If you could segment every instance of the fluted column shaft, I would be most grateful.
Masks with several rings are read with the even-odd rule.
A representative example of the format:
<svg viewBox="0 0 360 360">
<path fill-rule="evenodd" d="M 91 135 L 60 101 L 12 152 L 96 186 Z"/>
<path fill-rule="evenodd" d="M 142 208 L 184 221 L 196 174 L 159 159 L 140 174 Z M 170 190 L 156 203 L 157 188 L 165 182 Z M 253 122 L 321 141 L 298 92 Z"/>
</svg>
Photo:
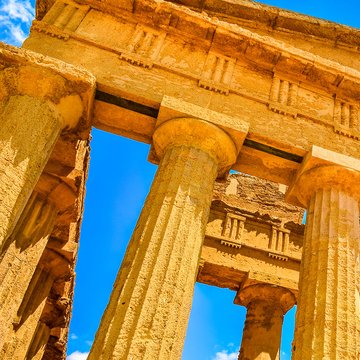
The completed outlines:
<svg viewBox="0 0 360 360">
<path fill-rule="evenodd" d="M 1 305 L 0 312 L 0 351 L 2 351 L 4 344 L 12 335 L 14 330 L 13 325 L 18 320 L 20 304 L 24 301 L 27 292 L 31 297 L 31 282 L 34 277 L 35 270 L 44 251 L 53 228 L 57 212 L 56 205 L 47 201 L 38 193 L 34 192 L 27 205 L 14 232 L 5 244 L 2 255 L 0 253 L 0 301 Z M 26 299 L 29 303 L 35 299 Z"/>
<path fill-rule="evenodd" d="M 236 161 L 236 150 L 232 141 L 228 135 L 216 126 L 195 119 L 176 119 L 165 123 L 156 130 L 154 142 L 161 159 L 158 170 L 119 271 L 109 303 L 102 320 L 89 356 L 88 360 L 121 359 L 147 359 L 151 360 L 180 359 L 192 302 L 193 293 L 199 259 L 211 202 L 214 183 L 219 170 L 223 165 L 224 154 L 232 154 L 226 161 Z"/>
<path fill-rule="evenodd" d="M 242 341 L 239 357 L 239 360 L 279 360 L 279 356 L 283 318 L 284 315 L 282 309 L 265 302 L 267 301 L 259 301 L 248 304 L 245 325 L 243 332 Z"/>
<path fill-rule="evenodd" d="M 360 230 L 359 225 L 359 212 L 357 199 L 340 189 L 328 187 L 319 189 L 312 194 L 308 211 L 302 261 L 301 265 L 299 287 L 300 292 L 296 320 L 296 326 L 293 357 L 295 360 L 322 359 L 357 359 L 356 298 L 356 291 L 357 263 Z"/>
<path fill-rule="evenodd" d="M 47 341 L 50 334 L 50 328 L 39 323 L 44 312 L 51 289 L 55 280 L 68 278 L 72 271 L 68 260 L 64 257 L 58 251 L 47 246 L 44 251 L 34 272 L 29 284 L 27 284 L 26 291 L 22 299 L 20 306 L 17 306 L 16 316 L 13 320 L 11 328 L 6 334 L 4 345 L 0 350 L 0 359 L 5 360 L 42 359 Z M 66 305 L 67 299 L 58 299 L 59 303 L 59 309 Z"/>
<path fill-rule="evenodd" d="M 288 289 L 268 284 L 255 284 L 243 288 L 239 290 L 235 299 L 235 303 L 246 306 L 247 310 L 245 325 L 243 332 L 242 341 L 238 360 L 276 360 L 280 359 L 280 348 L 283 320 L 285 313 L 295 304 L 296 300 L 294 294 Z"/>
<path fill-rule="evenodd" d="M 12 233 L 29 198 L 46 164 L 59 135 L 62 130 L 77 130 L 86 125 L 88 116 L 88 108 L 92 103 L 95 81 L 94 77 L 87 72 L 57 60 L 45 57 L 27 50 L 16 48 L 0 43 L 0 254 L 5 242 Z"/>
<path fill-rule="evenodd" d="M 89 359 L 173 359 L 180 358 L 183 340 L 191 305 L 196 271 L 210 205 L 214 181 L 217 173 L 217 164 L 212 158 L 200 150 L 187 147 L 175 147 L 168 150 L 162 160 L 121 267 L 108 308 L 102 321 Z M 114 336 L 119 339 L 113 341 Z"/>
<path fill-rule="evenodd" d="M 27 96 L 12 96 L 6 104 L 0 115 L 0 168 L 5 170 L 0 172 L 0 253 L 7 237 L 11 233 L 33 190 L 49 157 L 61 130 L 61 123 L 58 115 L 46 102 Z"/>
<path fill-rule="evenodd" d="M 19 308 L 17 310 L 17 316 L 14 320 L 12 331 L 6 334 L 5 344 L 4 345 L 0 352 L 1 358 L 3 360 L 15 360 L 32 359 L 35 357 L 36 351 L 29 355 L 30 346 L 35 335 L 39 320 L 46 303 L 47 298 L 54 280 L 53 274 L 49 271 L 41 266 L 38 266 L 36 269 Z"/>
</svg>

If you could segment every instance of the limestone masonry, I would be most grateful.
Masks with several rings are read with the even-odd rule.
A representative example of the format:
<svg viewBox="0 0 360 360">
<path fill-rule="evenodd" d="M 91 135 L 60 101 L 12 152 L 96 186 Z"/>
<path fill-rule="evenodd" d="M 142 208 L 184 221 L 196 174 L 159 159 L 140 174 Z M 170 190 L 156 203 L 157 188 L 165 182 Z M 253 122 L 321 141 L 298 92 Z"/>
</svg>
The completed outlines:
<svg viewBox="0 0 360 360">
<path fill-rule="evenodd" d="M 158 165 L 157 173 L 129 244 L 91 350 L 88 360 L 180 360 L 196 281 L 233 290 L 235 304 L 247 307 L 247 315 L 238 360 L 278 360 L 284 314 L 297 303 L 296 325 L 292 354 L 294 360 L 358 360 L 360 355 L 359 239 L 360 161 L 360 30 L 245 0 L 55 0 L 38 0 L 30 35 L 20 49 L 0 43 L 0 360 L 65 360 L 74 286 L 75 268 L 89 158 L 91 127 L 97 128 L 151 145 L 148 160 Z M 303 225 L 304 209 L 307 209 L 307 224 Z M 241 173 L 228 175 L 231 169 Z"/>
</svg>

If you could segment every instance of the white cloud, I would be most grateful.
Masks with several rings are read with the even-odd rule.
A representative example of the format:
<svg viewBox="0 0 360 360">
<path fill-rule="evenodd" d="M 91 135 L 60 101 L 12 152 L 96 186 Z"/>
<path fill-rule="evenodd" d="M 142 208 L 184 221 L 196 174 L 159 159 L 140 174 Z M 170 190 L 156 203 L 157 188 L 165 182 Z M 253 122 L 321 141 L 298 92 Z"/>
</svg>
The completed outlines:
<svg viewBox="0 0 360 360">
<path fill-rule="evenodd" d="M 74 352 L 68 356 L 67 355 L 67 360 L 86 360 L 89 354 L 89 352 L 82 352 L 76 351 Z"/>
<path fill-rule="evenodd" d="M 78 337 L 75 333 L 71 333 L 70 335 L 70 339 L 73 340 L 77 340 L 78 338 Z"/>
<path fill-rule="evenodd" d="M 93 343 L 93 341 L 87 340 L 85 342 L 87 345 L 91 347 Z"/>
<path fill-rule="evenodd" d="M 22 29 L 20 25 L 18 25 L 10 24 L 9 27 L 10 32 L 13 37 L 16 41 L 16 42 L 21 43 L 25 40 L 26 36 L 26 35 Z"/>
<path fill-rule="evenodd" d="M 24 41 L 27 36 L 30 24 L 33 18 L 34 18 L 35 10 L 32 6 L 30 0 L 0 0 L 0 40 L 8 43 L 14 45 L 20 45 Z"/>
<path fill-rule="evenodd" d="M 226 350 L 222 350 L 221 352 L 217 352 L 215 355 L 212 360 L 237 360 L 239 355 L 238 352 L 227 353 L 229 352 Z"/>
<path fill-rule="evenodd" d="M 30 23 L 34 17 L 34 15 L 35 11 L 30 2 L 30 0 L 5 0 L 0 8 L 0 12 L 7 14 L 10 19 L 15 20 L 19 20 L 24 23 Z"/>
</svg>

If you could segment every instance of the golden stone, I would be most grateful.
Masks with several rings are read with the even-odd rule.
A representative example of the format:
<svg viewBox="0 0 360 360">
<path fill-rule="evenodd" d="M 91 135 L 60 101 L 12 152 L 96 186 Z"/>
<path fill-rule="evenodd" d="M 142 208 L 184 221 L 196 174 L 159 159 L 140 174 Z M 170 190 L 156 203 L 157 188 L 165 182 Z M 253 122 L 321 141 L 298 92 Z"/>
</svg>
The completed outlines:
<svg viewBox="0 0 360 360">
<path fill-rule="evenodd" d="M 129 0 L 46 0 L 37 2 L 37 13 L 29 36 L 21 49 L 0 44 L 0 359 L 64 360 L 74 285 L 74 273 L 89 157 L 91 126 L 152 145 L 148 160 L 158 164 L 158 170 L 127 251 L 89 356 L 91 360 L 180 359 L 190 310 L 195 281 L 236 291 L 235 303 L 247 307 L 247 317 L 239 359 L 278 359 L 283 314 L 297 301 L 298 306 L 293 356 L 295 360 L 357 359 L 359 354 L 360 304 L 358 277 L 360 134 L 360 89 L 359 30 L 244 0 L 179 1 Z M 308 209 L 305 236 L 302 207 Z M 230 169 L 241 171 L 240 175 L 227 176 Z"/>
</svg>

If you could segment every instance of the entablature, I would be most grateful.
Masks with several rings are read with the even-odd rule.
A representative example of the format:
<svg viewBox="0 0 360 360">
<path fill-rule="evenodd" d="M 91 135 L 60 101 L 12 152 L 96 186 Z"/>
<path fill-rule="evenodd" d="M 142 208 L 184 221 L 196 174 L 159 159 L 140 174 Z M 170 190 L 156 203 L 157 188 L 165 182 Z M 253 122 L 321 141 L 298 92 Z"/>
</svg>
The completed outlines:
<svg viewBox="0 0 360 360">
<path fill-rule="evenodd" d="M 301 14 L 275 7 L 247 0 L 238 0 L 234 1 L 224 0 L 170 0 L 169 2 L 189 8 L 194 11 L 202 13 L 203 12 L 229 23 L 236 23 L 242 26 L 249 26 L 255 29 L 261 29 L 269 31 L 275 30 L 282 32 L 296 34 L 301 34 L 305 37 L 322 41 L 331 42 L 337 46 L 342 45 L 359 50 L 360 44 L 360 31 L 354 28 L 326 20 L 313 17 Z M 93 7 L 109 13 L 114 9 L 123 9 L 133 12 L 137 5 L 133 0 L 110 1 L 92 0 Z M 41 20 L 52 6 L 56 0 L 43 0 L 36 3 L 36 19 Z M 89 0 L 79 0 L 88 4 Z"/>
<path fill-rule="evenodd" d="M 221 55 L 247 60 L 269 71 L 283 73 L 294 77 L 299 81 L 310 84 L 340 97 L 347 97 L 360 100 L 360 91 L 356 86 L 359 82 L 360 72 L 330 60 L 292 46 L 269 36 L 260 35 L 240 26 L 220 21 L 210 17 L 205 13 L 200 14 L 185 7 L 181 7 L 169 2 L 161 2 L 142 0 L 133 3 L 131 16 L 121 6 L 121 2 L 88 0 L 81 0 L 77 2 L 65 0 L 58 0 L 45 16 L 43 22 L 60 27 L 69 32 L 76 30 L 75 20 L 82 18 L 77 13 L 81 12 L 85 16 L 89 9 L 109 14 L 120 21 L 148 26 L 155 34 L 159 29 L 170 35 L 185 38 L 187 43 L 193 43 L 198 47 L 217 50 Z M 352 35 L 357 34 L 360 40 L 359 31 L 344 26 L 340 26 L 348 31 L 352 31 Z M 309 22 L 310 17 L 299 17 L 300 22 Z M 96 33 L 104 32 L 101 26 L 97 26 Z M 356 42 L 357 37 L 351 36 L 352 42 Z M 68 9 L 72 7 L 76 9 L 76 15 L 74 9 Z M 58 12 L 58 16 L 53 15 Z M 138 33 L 138 28 L 134 36 Z"/>
<path fill-rule="evenodd" d="M 298 287 L 298 280 L 301 257 L 304 227 L 301 223 L 303 212 L 300 208 L 286 204 L 284 200 L 284 194 L 278 190 L 274 184 L 258 179 L 238 174 L 233 174 L 226 183 L 218 183 L 215 188 L 214 197 L 207 226 L 205 239 L 202 250 L 198 281 L 214 286 L 225 287 L 235 290 L 239 289 L 245 283 L 263 283 L 285 287 L 297 293 Z M 246 196 L 240 196 L 245 192 Z"/>
<path fill-rule="evenodd" d="M 313 144 L 356 157 L 360 151 L 359 139 L 360 135 L 358 108 L 360 97 L 360 72 L 356 70 L 289 45 L 270 36 L 263 36 L 234 24 L 229 24 L 172 3 L 140 0 L 131 5 L 131 11 L 121 2 L 83 1 L 58 0 L 50 11 L 39 21 L 34 22 L 31 35 L 24 46 L 74 64 L 83 66 L 97 76 L 98 96 L 95 105 L 94 125 L 102 129 L 142 141 L 151 143 L 158 110 L 163 97 L 167 95 L 228 115 L 240 117 L 250 124 L 250 130 L 234 169 L 283 183 L 289 184 L 303 157 Z M 137 111 L 139 107 L 148 107 L 147 113 Z M 82 49 L 82 58 L 78 56 L 78 48 Z M 136 105 L 126 107 L 129 101 Z M 267 153 L 261 150 L 265 147 L 269 149 Z M 107 101 L 106 96 L 116 100 Z M 259 144 L 254 148 L 249 144 Z"/>
</svg>

